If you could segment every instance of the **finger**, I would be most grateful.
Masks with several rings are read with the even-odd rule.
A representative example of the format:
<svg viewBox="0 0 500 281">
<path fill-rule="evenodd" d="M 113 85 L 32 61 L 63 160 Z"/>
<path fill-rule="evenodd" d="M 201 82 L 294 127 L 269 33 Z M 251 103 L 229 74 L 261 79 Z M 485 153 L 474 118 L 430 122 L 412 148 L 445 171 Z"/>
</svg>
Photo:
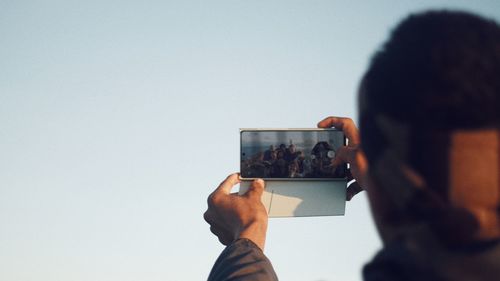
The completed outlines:
<svg viewBox="0 0 500 281">
<path fill-rule="evenodd" d="M 232 241 L 233 239 L 231 235 L 229 235 L 229 232 L 225 230 L 216 224 L 210 226 L 210 230 L 214 235 L 218 237 L 219 242 L 223 244 L 224 245 L 229 245 Z"/>
<path fill-rule="evenodd" d="M 206 222 L 211 225 L 212 224 L 212 220 L 211 215 L 208 209 L 204 214 L 203 217 Z"/>
<path fill-rule="evenodd" d="M 226 246 L 231 244 L 232 243 L 232 239 L 229 238 L 229 237 L 222 235 L 221 236 L 217 236 L 220 243 L 221 243 Z"/>
<path fill-rule="evenodd" d="M 252 183 L 249 189 L 245 194 L 246 197 L 253 198 L 257 198 L 260 200 L 261 197 L 265 188 L 265 184 L 264 180 L 260 179 L 255 179 Z"/>
<path fill-rule="evenodd" d="M 339 148 L 336 152 L 335 157 L 332 162 L 332 165 L 336 167 L 342 165 L 346 163 L 352 163 L 354 159 L 354 155 L 355 151 L 352 148 L 345 146 Z"/>
<path fill-rule="evenodd" d="M 328 117 L 319 122 L 317 126 L 320 128 L 328 128 L 335 127 L 335 128 L 343 131 L 349 141 L 349 145 L 358 145 L 360 142 L 360 138 L 358 130 L 352 119 L 343 117 L 335 117 L 331 116 L 333 117 Z"/>
<path fill-rule="evenodd" d="M 219 235 L 219 233 L 215 227 L 211 225 L 210 228 L 210 230 L 214 235 L 219 236 L 218 233 Z"/>
<path fill-rule="evenodd" d="M 233 186 L 239 183 L 240 181 L 238 172 L 233 174 L 229 175 L 218 187 L 214 192 L 214 196 L 216 194 L 222 194 L 229 195 Z"/>
<path fill-rule="evenodd" d="M 354 179 L 354 178 L 350 169 L 347 169 L 346 172 L 346 177 L 348 181 L 350 181 Z"/>
<path fill-rule="evenodd" d="M 362 191 L 363 191 L 363 189 L 356 181 L 349 185 L 346 191 L 346 200 L 349 201 L 357 194 Z"/>
</svg>

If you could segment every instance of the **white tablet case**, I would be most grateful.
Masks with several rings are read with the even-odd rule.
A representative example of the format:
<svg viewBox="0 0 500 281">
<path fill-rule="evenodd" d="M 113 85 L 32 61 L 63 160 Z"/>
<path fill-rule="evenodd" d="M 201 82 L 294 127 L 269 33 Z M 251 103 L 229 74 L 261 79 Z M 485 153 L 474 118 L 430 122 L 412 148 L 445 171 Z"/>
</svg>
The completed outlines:
<svg viewBox="0 0 500 281">
<path fill-rule="evenodd" d="M 262 200 L 270 217 L 293 217 L 316 216 L 326 216 L 345 215 L 346 191 L 347 182 L 342 180 L 328 181 L 321 181 L 317 180 L 309 181 L 305 180 L 295 181 L 291 181 L 281 180 L 283 181 L 267 180 L 266 187 Z M 242 181 L 240 184 L 239 195 L 244 194 L 250 186 L 251 181 Z"/>
</svg>

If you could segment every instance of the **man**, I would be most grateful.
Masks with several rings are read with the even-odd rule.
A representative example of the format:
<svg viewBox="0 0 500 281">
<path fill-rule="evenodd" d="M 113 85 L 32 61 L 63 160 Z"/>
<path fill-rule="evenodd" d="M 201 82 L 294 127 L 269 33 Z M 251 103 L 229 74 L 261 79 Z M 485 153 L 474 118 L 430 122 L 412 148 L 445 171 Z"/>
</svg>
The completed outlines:
<svg viewBox="0 0 500 281">
<path fill-rule="evenodd" d="M 336 162 L 346 162 L 350 164 L 352 175 L 367 192 L 374 220 L 383 242 L 383 248 L 363 270 L 364 280 L 500 280 L 500 27 L 494 22 L 471 14 L 459 12 L 438 11 L 414 15 L 407 18 L 393 31 L 389 40 L 375 55 L 361 83 L 359 94 L 360 136 L 353 122 L 348 118 L 329 117 L 318 123 L 319 128 L 335 127 L 343 130 L 349 140 L 349 145 L 337 151 Z M 270 262 L 263 254 L 267 225 L 267 214 L 260 200 L 265 184 L 262 180 L 254 181 L 251 189 L 243 197 L 229 194 L 232 186 L 238 183 L 238 174 L 230 175 L 210 196 L 205 219 L 211 226 L 211 230 L 227 248 L 216 261 L 208 280 L 278 280 Z M 357 190 L 348 190 L 349 199 Z"/>
</svg>

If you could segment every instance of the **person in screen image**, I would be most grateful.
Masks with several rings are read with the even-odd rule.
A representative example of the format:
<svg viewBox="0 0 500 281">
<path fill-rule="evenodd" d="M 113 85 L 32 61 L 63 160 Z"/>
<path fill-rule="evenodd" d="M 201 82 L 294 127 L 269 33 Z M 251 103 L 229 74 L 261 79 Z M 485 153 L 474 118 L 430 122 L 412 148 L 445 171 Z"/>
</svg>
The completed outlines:
<svg viewBox="0 0 500 281">
<path fill-rule="evenodd" d="M 300 169 L 299 164 L 297 160 L 293 160 L 289 165 L 289 172 L 288 177 L 291 178 L 302 178 L 303 176 L 303 175 L 300 171 Z"/>
<path fill-rule="evenodd" d="M 301 170 L 305 178 L 306 177 L 312 177 L 313 173 L 312 163 L 311 156 L 304 156 L 304 155 L 300 158 L 299 158 L 301 162 Z"/>
<path fill-rule="evenodd" d="M 285 154 L 287 149 L 285 144 L 281 143 L 283 144 L 280 144 L 277 150 L 283 152 L 283 158 Z"/>
<path fill-rule="evenodd" d="M 270 145 L 269 149 L 262 152 L 258 152 L 253 155 L 247 160 L 242 160 L 242 172 L 245 177 L 256 178 L 254 177 L 269 178 L 281 178 L 300 177 L 304 177 L 303 166 L 302 162 L 304 159 L 304 153 L 301 151 L 297 151 L 295 145 L 291 143 L 288 148 L 283 144 L 281 144 L 278 149 L 274 149 L 274 145 Z"/>
<path fill-rule="evenodd" d="M 278 150 L 277 153 L 276 160 L 273 164 L 272 169 L 273 173 L 271 176 L 275 178 L 286 178 L 288 174 L 288 164 L 286 160 L 284 158 L 285 153 L 281 150 Z"/>
<path fill-rule="evenodd" d="M 362 189 L 366 191 L 374 221 L 384 247 L 362 270 L 363 279 L 369 281 L 390 280 L 499 280 L 500 275 L 500 26 L 496 22 L 470 13 L 454 11 L 431 11 L 407 16 L 392 32 L 388 40 L 374 55 L 360 83 L 358 94 L 360 131 L 350 118 L 328 117 L 318 123 L 321 128 L 334 127 L 343 131 L 348 139 L 348 145 L 337 149 L 332 166 L 349 163 L 351 174 L 358 183 L 347 188 L 347 201 Z M 265 183 L 261 178 L 254 181 L 245 195 L 230 194 L 232 187 L 239 182 L 238 174 L 232 174 L 225 179 L 208 198 L 208 208 L 204 215 L 211 231 L 226 248 L 215 262 L 207 280 L 279 280 L 270 261 L 264 254 L 268 220 L 267 212 L 261 201 Z"/>
<path fill-rule="evenodd" d="M 270 145 L 269 149 L 264 152 L 264 159 L 263 159 L 264 161 L 268 161 L 272 160 L 272 155 L 275 151 L 274 145 Z"/>
<path fill-rule="evenodd" d="M 305 177 L 304 168 L 304 162 L 305 158 L 304 153 L 303 151 L 299 151 L 298 150 L 297 155 L 295 162 L 296 161 L 298 165 L 298 170 L 302 175 L 302 177 Z"/>
<path fill-rule="evenodd" d="M 263 160 L 264 156 L 264 152 L 259 152 L 255 154 L 252 157 L 242 165 L 242 171 L 247 177 L 252 178 L 265 178 L 267 175 L 267 168 L 264 161 Z"/>
<path fill-rule="evenodd" d="M 298 155 L 298 153 L 294 144 L 290 144 L 288 148 L 285 151 L 284 159 L 289 163 L 290 163 L 296 159 Z"/>
<path fill-rule="evenodd" d="M 333 177 L 335 170 L 332 164 L 333 158 L 330 157 L 331 153 L 334 152 L 330 144 L 326 142 L 322 141 L 317 143 L 313 148 L 311 153 L 313 157 L 312 156 L 313 162 L 312 160 L 313 175 L 316 177 Z"/>
<path fill-rule="evenodd" d="M 274 163 L 276 162 L 277 158 L 277 152 L 276 150 L 273 150 L 269 152 L 269 157 L 266 161 L 266 157 L 264 155 L 264 159 L 263 164 L 264 164 L 266 168 L 265 177 L 272 177 L 272 176 L 274 173 Z"/>
</svg>

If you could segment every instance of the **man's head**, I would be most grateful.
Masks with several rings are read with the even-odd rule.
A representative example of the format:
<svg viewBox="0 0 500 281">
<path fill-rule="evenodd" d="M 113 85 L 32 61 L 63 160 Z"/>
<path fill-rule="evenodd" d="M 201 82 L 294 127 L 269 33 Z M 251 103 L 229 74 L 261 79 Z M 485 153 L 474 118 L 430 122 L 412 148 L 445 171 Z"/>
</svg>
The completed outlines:
<svg viewBox="0 0 500 281">
<path fill-rule="evenodd" d="M 375 55 L 362 81 L 360 89 L 360 126 L 363 150 L 370 165 L 370 174 L 375 185 L 394 195 L 392 202 L 404 218 L 436 220 L 436 226 L 456 219 L 455 226 L 445 226 L 443 232 L 457 231 L 465 235 L 457 239 L 496 238 L 500 236 L 498 209 L 500 198 L 499 130 L 500 126 L 500 27 L 494 22 L 471 14 L 460 12 L 435 11 L 410 16 L 397 26 L 390 38 Z M 487 182 L 470 185 L 470 196 L 479 191 L 479 199 L 470 201 L 464 194 L 463 182 L 479 180 L 487 177 Z M 391 165 L 398 169 L 401 177 L 386 172 Z M 484 145 L 475 152 L 474 141 L 478 141 Z M 481 221 L 481 216 L 489 216 L 486 221 Z M 394 220 L 402 220 L 396 215 Z"/>
</svg>

